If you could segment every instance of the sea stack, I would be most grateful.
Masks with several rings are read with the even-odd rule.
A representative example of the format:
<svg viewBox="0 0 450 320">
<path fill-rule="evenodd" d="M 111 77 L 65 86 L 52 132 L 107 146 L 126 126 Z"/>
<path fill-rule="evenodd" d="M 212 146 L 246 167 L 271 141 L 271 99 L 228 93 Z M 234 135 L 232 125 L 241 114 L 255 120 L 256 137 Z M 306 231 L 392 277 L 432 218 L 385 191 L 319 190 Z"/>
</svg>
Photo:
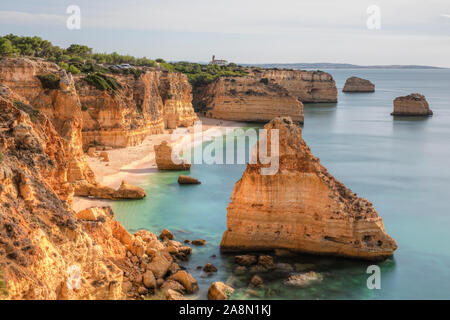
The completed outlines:
<svg viewBox="0 0 450 320">
<path fill-rule="evenodd" d="M 354 77 L 354 76 L 347 79 L 343 89 L 343 92 L 374 92 L 375 90 L 375 86 L 371 81 L 357 77 Z"/>
<path fill-rule="evenodd" d="M 367 200 L 358 196 L 333 177 L 313 154 L 302 138 L 302 130 L 287 117 L 274 119 L 264 127 L 268 130 L 279 129 L 279 171 L 273 175 L 262 175 L 260 169 L 269 165 L 262 165 L 259 161 L 255 164 L 248 164 L 242 177 L 236 184 L 228 207 L 227 226 L 220 245 L 222 252 L 243 251 L 265 251 L 279 249 L 287 249 L 293 251 L 324 255 L 331 255 L 372 260 L 381 260 L 391 256 L 397 248 L 396 242 L 385 231 L 382 220 L 371 203 Z M 268 134 L 267 149 L 271 150 L 270 134 Z"/>
<path fill-rule="evenodd" d="M 407 96 L 397 97 L 394 101 L 394 110 L 390 115 L 397 116 L 429 116 L 434 114 L 430 108 L 428 103 L 423 95 L 416 93 L 414 93 Z"/>
<path fill-rule="evenodd" d="M 166 142 L 168 141 L 164 141 L 159 145 L 154 145 L 155 157 L 156 163 L 159 170 L 190 170 L 190 164 L 185 162 L 183 159 L 177 159 L 176 164 L 172 158 L 172 147 Z"/>
</svg>

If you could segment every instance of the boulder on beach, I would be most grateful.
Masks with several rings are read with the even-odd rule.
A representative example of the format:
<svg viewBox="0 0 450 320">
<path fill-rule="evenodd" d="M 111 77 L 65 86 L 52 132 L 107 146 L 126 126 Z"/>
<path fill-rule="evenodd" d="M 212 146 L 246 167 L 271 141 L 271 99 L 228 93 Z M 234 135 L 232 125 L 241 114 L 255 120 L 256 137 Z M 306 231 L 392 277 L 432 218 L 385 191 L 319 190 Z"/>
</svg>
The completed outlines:
<svg viewBox="0 0 450 320">
<path fill-rule="evenodd" d="M 406 96 L 398 97 L 394 100 L 394 110 L 390 115 L 397 116 L 429 116 L 433 114 L 426 99 L 422 94 L 414 93 Z"/>
<path fill-rule="evenodd" d="M 181 184 L 201 184 L 201 183 L 198 179 L 188 176 L 184 175 L 180 175 L 178 178 L 178 183 Z"/>
<path fill-rule="evenodd" d="M 354 77 L 354 76 L 347 79 L 343 89 L 343 92 L 374 92 L 375 90 L 375 86 L 371 81 L 357 77 Z"/>
</svg>

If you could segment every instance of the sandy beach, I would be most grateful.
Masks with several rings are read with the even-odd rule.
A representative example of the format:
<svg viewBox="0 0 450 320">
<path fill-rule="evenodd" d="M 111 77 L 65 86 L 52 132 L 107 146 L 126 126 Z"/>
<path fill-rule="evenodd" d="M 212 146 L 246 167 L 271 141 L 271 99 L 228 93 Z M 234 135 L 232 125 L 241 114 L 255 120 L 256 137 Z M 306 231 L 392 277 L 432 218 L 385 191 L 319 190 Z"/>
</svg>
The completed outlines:
<svg viewBox="0 0 450 320">
<path fill-rule="evenodd" d="M 173 146 L 181 148 L 190 143 L 194 145 L 202 142 L 202 136 L 219 130 L 224 135 L 227 129 L 239 128 L 245 125 L 241 122 L 221 120 L 199 117 L 202 124 L 202 134 L 194 133 L 194 127 L 182 128 L 178 130 L 185 132 L 185 134 L 176 137 L 167 130 L 161 134 L 147 136 L 143 143 L 137 146 L 132 146 L 125 148 L 107 150 L 109 162 L 105 162 L 99 157 L 100 151 L 96 152 L 94 157 L 86 156 L 89 164 L 96 176 L 97 180 L 100 184 L 114 188 L 118 188 L 123 180 L 131 184 L 137 184 L 149 174 L 156 172 L 158 171 L 155 161 L 154 145 L 158 145 L 163 141 L 167 141 Z M 82 197 L 74 197 L 73 205 L 73 209 L 77 211 L 94 206 L 101 206 L 110 205 L 111 200 L 93 199 Z M 191 140 L 185 138 L 190 134 Z"/>
</svg>

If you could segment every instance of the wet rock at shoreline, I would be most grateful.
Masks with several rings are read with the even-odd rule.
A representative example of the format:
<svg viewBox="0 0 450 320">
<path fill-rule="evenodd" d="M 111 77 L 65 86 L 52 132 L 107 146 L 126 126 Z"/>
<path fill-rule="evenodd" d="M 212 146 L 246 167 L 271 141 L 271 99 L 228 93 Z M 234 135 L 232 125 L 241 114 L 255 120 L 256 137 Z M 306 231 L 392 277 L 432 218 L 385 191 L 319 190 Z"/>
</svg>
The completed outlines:
<svg viewBox="0 0 450 320">
<path fill-rule="evenodd" d="M 292 275 L 283 283 L 288 286 L 302 287 L 314 282 L 321 281 L 323 278 L 321 274 L 311 271 L 312 272 L 303 273 Z"/>
<path fill-rule="evenodd" d="M 213 282 L 210 287 L 208 291 L 208 300 L 227 300 L 231 297 L 235 290 L 231 287 L 222 282 Z"/>
<path fill-rule="evenodd" d="M 165 239 L 170 240 L 174 239 L 174 236 L 172 232 L 166 229 L 163 229 L 159 237 L 160 239 L 165 240 Z"/>
<path fill-rule="evenodd" d="M 357 77 L 351 77 L 347 79 L 343 89 L 343 92 L 374 92 L 375 90 L 375 86 L 371 81 Z"/>
<path fill-rule="evenodd" d="M 217 272 L 218 271 L 216 267 L 212 264 L 211 263 L 207 263 L 203 268 L 203 271 L 209 273 L 213 272 Z"/>
<path fill-rule="evenodd" d="M 207 241 L 206 243 L 206 240 L 202 239 L 195 239 L 197 240 L 193 240 L 190 242 L 194 245 L 198 246 L 202 246 L 206 245 Z"/>
<path fill-rule="evenodd" d="M 429 106 L 429 105 L 426 99 L 423 95 L 416 93 L 407 96 L 397 97 L 394 101 L 394 110 L 390 115 L 397 116 L 429 116 L 433 115 L 433 113 Z"/>
</svg>

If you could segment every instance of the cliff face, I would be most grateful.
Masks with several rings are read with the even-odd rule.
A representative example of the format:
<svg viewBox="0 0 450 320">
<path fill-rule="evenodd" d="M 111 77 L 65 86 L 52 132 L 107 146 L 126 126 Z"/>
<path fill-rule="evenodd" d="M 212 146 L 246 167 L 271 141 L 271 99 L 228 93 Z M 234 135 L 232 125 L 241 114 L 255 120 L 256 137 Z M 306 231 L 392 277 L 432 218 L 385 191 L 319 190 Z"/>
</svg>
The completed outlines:
<svg viewBox="0 0 450 320">
<path fill-rule="evenodd" d="M 335 102 L 337 102 L 337 90 L 335 82 L 333 78 L 330 74 L 320 71 L 288 70 L 264 70 L 260 72 L 253 71 L 252 74 L 256 79 L 267 79 L 271 83 L 275 83 L 285 88 L 293 96 L 297 98 L 304 103 Z"/>
<path fill-rule="evenodd" d="M 162 133 L 164 126 L 162 117 L 163 105 L 158 88 L 158 73 L 149 71 L 143 74 L 137 79 L 132 76 L 113 76 L 123 87 L 113 93 L 99 90 L 85 82 L 82 76 L 77 76 L 77 90 L 83 110 L 82 114 L 83 120 L 83 143 L 85 150 L 91 145 L 100 145 L 114 147 L 122 147 L 138 145 L 150 134 Z"/>
<path fill-rule="evenodd" d="M 198 98 L 206 105 L 206 116 L 212 118 L 228 120 L 245 121 L 266 122 L 278 116 L 289 116 L 295 121 L 299 123 L 303 123 L 303 105 L 284 88 L 276 84 L 262 81 L 253 77 L 229 77 L 218 79 L 204 88 Z"/>
<path fill-rule="evenodd" d="M 154 293 L 167 282 L 170 276 L 179 280 L 178 290 L 182 293 L 187 290 L 181 284 L 183 278 L 175 276 L 179 269 L 175 259 L 186 258 L 192 250 L 175 241 L 159 241 L 154 234 L 142 230 L 131 236 L 114 218 L 110 208 L 93 208 L 75 214 L 65 200 L 73 193 L 73 185 L 67 181 L 67 170 L 71 156 L 64 146 L 65 142 L 55 129 L 52 123 L 45 114 L 27 105 L 14 102 L 10 98 L 18 98 L 7 87 L 1 86 L 0 92 L 0 279 L 5 286 L 0 291 L 0 299 L 114 299 L 137 298 Z M 129 188 L 122 187 L 122 192 L 130 192 Z"/>
<path fill-rule="evenodd" d="M 375 85 L 371 82 L 368 80 L 357 77 L 351 77 L 347 79 L 343 89 L 343 92 L 374 92 L 375 90 Z"/>
<path fill-rule="evenodd" d="M 68 163 L 67 172 L 67 180 L 74 184 L 96 183 L 94 174 L 87 164 L 82 147 L 82 123 L 81 105 L 75 88 L 75 84 L 71 75 L 58 68 L 55 64 L 38 60 L 32 60 L 24 58 L 15 59 L 11 58 L 5 58 L 0 61 L 0 82 L 14 92 L 17 101 L 21 101 L 24 105 L 28 105 L 38 110 L 48 117 L 57 132 L 62 138 L 62 146 L 66 154 L 72 155 L 67 158 Z M 60 79 L 57 88 L 53 89 L 44 89 L 37 75 L 49 75 L 47 74 L 55 75 Z"/>
<path fill-rule="evenodd" d="M 324 254 L 366 259 L 382 259 L 392 255 L 397 248 L 396 242 L 385 232 L 382 220 L 370 202 L 359 197 L 332 176 L 312 154 L 302 137 L 301 129 L 288 118 L 276 118 L 264 127 L 269 130 L 279 129 L 279 171 L 273 175 L 260 175 L 261 164 L 249 165 L 241 178 L 236 184 L 228 207 L 227 228 L 222 238 L 221 251 L 289 249 L 290 250 L 315 254 Z M 270 138 L 268 143 L 270 151 Z"/>
<path fill-rule="evenodd" d="M 163 108 L 163 112 L 165 127 L 169 129 L 174 129 L 178 127 L 183 127 L 192 126 L 198 118 L 194 111 L 192 104 L 192 90 L 187 78 L 184 74 L 176 73 L 162 72 L 160 75 L 160 82 L 159 89 L 164 106 Z"/>
<path fill-rule="evenodd" d="M 191 87 L 186 77 L 182 74 L 159 71 L 147 71 L 136 79 L 134 76 L 112 75 L 123 86 L 113 93 L 106 91 L 101 91 L 86 83 L 81 76 L 77 76 L 77 87 L 81 103 L 83 107 L 83 140 L 85 149 L 91 145 L 100 145 L 114 147 L 123 147 L 141 144 L 147 135 L 152 134 L 162 133 L 164 128 L 173 129 L 179 126 L 191 126 L 198 118 L 193 109 Z"/>
<path fill-rule="evenodd" d="M 416 93 L 401 97 L 397 97 L 394 101 L 394 111 L 390 115 L 399 116 L 429 116 L 434 114 L 430 108 L 428 103 L 423 95 Z"/>
</svg>

